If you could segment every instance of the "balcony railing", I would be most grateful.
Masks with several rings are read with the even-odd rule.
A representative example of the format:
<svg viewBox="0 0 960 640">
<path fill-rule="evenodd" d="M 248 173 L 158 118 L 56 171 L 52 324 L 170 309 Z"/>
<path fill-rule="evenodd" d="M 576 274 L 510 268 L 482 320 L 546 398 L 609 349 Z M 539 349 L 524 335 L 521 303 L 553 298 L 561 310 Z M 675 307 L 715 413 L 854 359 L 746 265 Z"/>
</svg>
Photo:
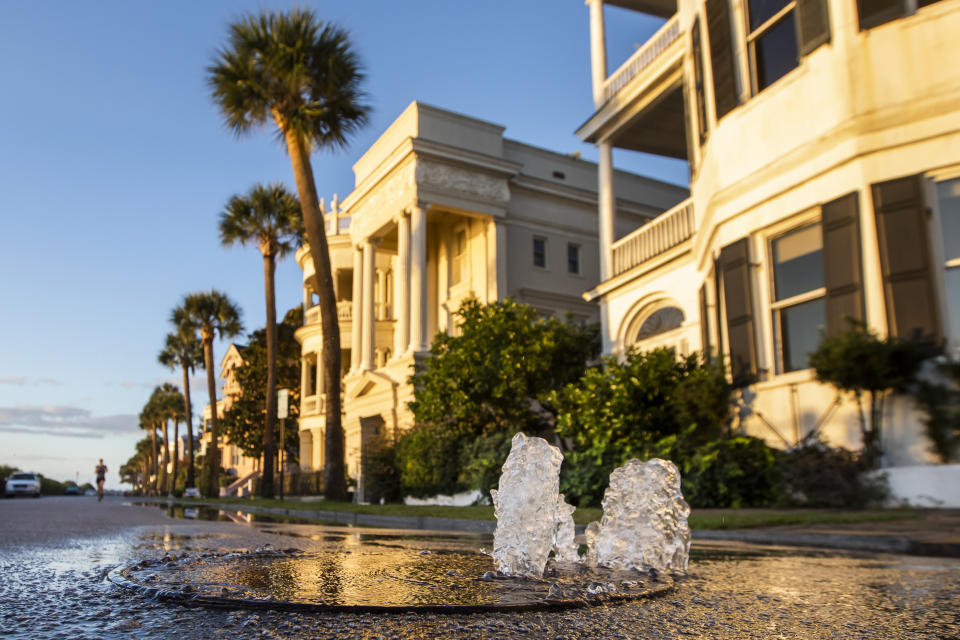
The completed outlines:
<svg viewBox="0 0 960 640">
<path fill-rule="evenodd" d="M 692 237 L 695 231 L 695 225 L 692 199 L 687 199 L 659 216 L 649 223 L 614 243 L 612 249 L 614 275 L 618 275 L 657 256 L 662 254 Z"/>
<path fill-rule="evenodd" d="M 653 63 L 680 35 L 679 15 L 674 15 L 645 43 L 625 62 L 612 74 L 605 80 L 603 88 L 604 101 L 609 100 L 628 84 L 634 78 Z"/>
<path fill-rule="evenodd" d="M 347 322 L 352 321 L 352 317 L 353 305 L 352 301 L 337 301 L 337 313 L 339 322 Z M 321 321 L 319 305 L 316 305 L 307 309 L 304 315 L 304 325 L 318 323 Z"/>
<path fill-rule="evenodd" d="M 345 215 L 342 211 L 336 213 L 332 212 L 325 214 L 325 231 L 328 236 L 333 235 L 348 234 L 351 222 L 351 216 Z"/>
</svg>

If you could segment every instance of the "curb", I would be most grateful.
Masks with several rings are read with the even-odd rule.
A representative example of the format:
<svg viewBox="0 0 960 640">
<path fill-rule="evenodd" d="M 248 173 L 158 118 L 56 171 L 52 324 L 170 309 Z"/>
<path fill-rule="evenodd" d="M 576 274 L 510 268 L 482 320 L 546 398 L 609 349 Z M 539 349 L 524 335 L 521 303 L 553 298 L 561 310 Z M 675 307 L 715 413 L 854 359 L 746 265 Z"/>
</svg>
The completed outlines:
<svg viewBox="0 0 960 640">
<path fill-rule="evenodd" d="M 818 533 L 798 531 L 779 531 L 766 529 L 702 530 L 691 530 L 692 540 L 743 542 L 760 545 L 793 546 L 911 555 L 960 558 L 960 543 L 946 542 L 924 542 L 904 536 Z M 443 531 L 492 535 L 497 524 L 493 521 L 417 516 L 396 516 L 315 510 L 270 508 L 253 505 L 231 504 L 150 498 L 139 498 L 139 502 L 159 504 L 174 504 L 186 506 L 200 506 L 268 515 L 293 517 L 322 523 L 401 529 Z M 585 525 L 576 525 L 576 534 L 584 534 Z"/>
</svg>

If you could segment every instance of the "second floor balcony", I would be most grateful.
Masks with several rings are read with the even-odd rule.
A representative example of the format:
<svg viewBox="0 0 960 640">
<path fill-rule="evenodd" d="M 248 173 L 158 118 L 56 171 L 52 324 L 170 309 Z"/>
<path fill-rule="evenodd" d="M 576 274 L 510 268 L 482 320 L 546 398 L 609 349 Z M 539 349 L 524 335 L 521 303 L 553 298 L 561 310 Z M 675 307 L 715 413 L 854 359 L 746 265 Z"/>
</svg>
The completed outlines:
<svg viewBox="0 0 960 640">
<path fill-rule="evenodd" d="M 353 302 L 348 300 L 337 301 L 337 314 L 339 322 L 351 322 L 353 318 Z M 304 316 L 304 325 L 319 323 L 321 320 L 319 304 L 306 309 Z"/>
<path fill-rule="evenodd" d="M 683 92 L 683 62 L 689 39 L 682 28 L 675 4 L 659 2 L 624 0 L 591 0 L 597 3 L 615 5 L 665 18 L 665 22 L 625 61 L 611 73 L 607 73 L 603 28 L 593 25 L 591 30 L 594 77 L 594 95 L 596 111 L 576 132 L 583 141 L 595 143 L 610 142 L 616 147 L 687 160 L 686 122 Z M 591 21 L 604 21 L 591 14 Z"/>
<path fill-rule="evenodd" d="M 650 222 L 614 243 L 612 248 L 613 256 L 613 276 L 619 275 L 656 258 L 681 245 L 694 236 L 695 224 L 692 200 L 687 199 L 662 214 Z"/>
</svg>

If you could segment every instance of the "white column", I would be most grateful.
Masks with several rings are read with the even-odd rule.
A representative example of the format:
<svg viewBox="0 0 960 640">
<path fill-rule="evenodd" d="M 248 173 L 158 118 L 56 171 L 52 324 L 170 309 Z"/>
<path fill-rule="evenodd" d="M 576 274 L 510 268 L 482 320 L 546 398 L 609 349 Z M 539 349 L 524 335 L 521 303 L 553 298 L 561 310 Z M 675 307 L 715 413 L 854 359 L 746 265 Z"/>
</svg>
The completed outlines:
<svg viewBox="0 0 960 640">
<path fill-rule="evenodd" d="M 599 198 L 599 234 L 601 266 L 601 281 L 605 281 L 613 276 L 613 266 L 612 245 L 614 241 L 615 213 L 615 200 L 613 180 L 612 147 L 611 142 L 602 142 L 597 145 L 599 154 L 598 184 Z"/>
<path fill-rule="evenodd" d="M 409 349 L 415 352 L 426 350 L 426 285 L 427 281 L 426 264 L 426 216 L 425 205 L 418 203 L 412 208 L 411 217 L 411 233 L 410 316 L 410 342 Z"/>
<path fill-rule="evenodd" d="M 376 272 L 377 278 L 377 287 L 379 296 L 379 300 L 377 302 L 377 319 L 382 320 L 387 319 L 386 306 L 387 302 L 386 279 L 387 269 L 381 269 Z"/>
<path fill-rule="evenodd" d="M 606 49 L 603 7 L 603 0 L 585 0 L 589 7 L 590 19 L 591 65 L 595 107 L 599 108 L 604 103 L 603 90 L 603 85 L 607 75 Z"/>
<path fill-rule="evenodd" d="M 397 220 L 398 236 L 398 254 L 397 269 L 394 279 L 396 291 L 395 298 L 395 314 L 394 353 L 397 358 L 405 353 L 409 344 L 410 304 L 410 219 L 404 211 Z"/>
<path fill-rule="evenodd" d="M 361 328 L 362 308 L 363 270 L 362 251 L 359 247 L 355 247 L 353 265 L 352 317 L 351 324 L 352 328 L 351 343 L 351 371 L 359 371 L 361 360 L 361 338 L 362 332 Z"/>
<path fill-rule="evenodd" d="M 375 368 L 374 358 L 375 338 L 375 322 L 376 316 L 374 307 L 375 301 L 374 293 L 375 285 L 375 246 L 372 239 L 368 239 L 363 245 L 362 264 L 363 269 L 362 314 L 362 320 L 360 324 L 362 333 L 360 370 L 371 370 Z"/>
</svg>

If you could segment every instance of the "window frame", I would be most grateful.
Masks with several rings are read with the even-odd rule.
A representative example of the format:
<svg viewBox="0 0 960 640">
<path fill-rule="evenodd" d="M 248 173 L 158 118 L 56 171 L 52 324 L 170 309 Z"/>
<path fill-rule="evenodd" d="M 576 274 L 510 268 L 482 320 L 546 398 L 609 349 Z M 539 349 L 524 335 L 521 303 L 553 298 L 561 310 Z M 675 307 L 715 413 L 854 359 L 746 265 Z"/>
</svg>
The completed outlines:
<svg viewBox="0 0 960 640">
<path fill-rule="evenodd" d="M 754 29 L 751 29 L 750 20 L 750 0 L 743 0 L 742 7 L 742 18 L 744 27 L 745 45 L 747 57 L 751 97 L 756 96 L 763 91 L 776 84 L 793 71 L 800 67 L 803 57 L 801 50 L 802 40 L 799 23 L 798 0 L 791 0 L 777 12 Z M 763 88 L 759 88 L 759 78 L 757 65 L 756 42 L 770 31 L 790 13 L 793 13 L 794 25 L 794 35 L 797 53 L 796 65 L 781 76 Z"/>
<path fill-rule="evenodd" d="M 537 269 L 547 270 L 548 266 L 548 240 L 545 236 L 539 235 L 534 235 L 532 239 L 532 243 L 531 247 L 532 251 L 531 257 L 532 261 L 532 266 Z M 543 243 L 543 249 L 542 253 L 543 257 L 543 265 L 537 264 L 537 245 L 538 241 Z"/>
<path fill-rule="evenodd" d="M 785 375 L 809 370 L 810 367 L 786 370 L 785 365 L 781 313 L 786 309 L 820 299 L 826 300 L 827 292 L 825 278 L 821 286 L 781 300 L 777 300 L 776 281 L 776 265 L 774 253 L 774 242 L 790 234 L 816 225 L 820 227 L 821 241 L 821 260 L 823 249 L 823 236 L 822 219 L 819 205 L 815 209 L 777 225 L 765 233 L 768 269 L 767 286 L 767 307 L 770 324 L 770 337 L 772 350 L 774 375 Z"/>
<path fill-rule="evenodd" d="M 582 262 L 581 249 L 582 245 L 574 242 L 567 242 L 567 271 L 568 275 L 574 275 L 578 276 L 582 275 Z M 571 270 L 571 250 L 574 250 L 576 255 L 576 270 Z"/>
</svg>

